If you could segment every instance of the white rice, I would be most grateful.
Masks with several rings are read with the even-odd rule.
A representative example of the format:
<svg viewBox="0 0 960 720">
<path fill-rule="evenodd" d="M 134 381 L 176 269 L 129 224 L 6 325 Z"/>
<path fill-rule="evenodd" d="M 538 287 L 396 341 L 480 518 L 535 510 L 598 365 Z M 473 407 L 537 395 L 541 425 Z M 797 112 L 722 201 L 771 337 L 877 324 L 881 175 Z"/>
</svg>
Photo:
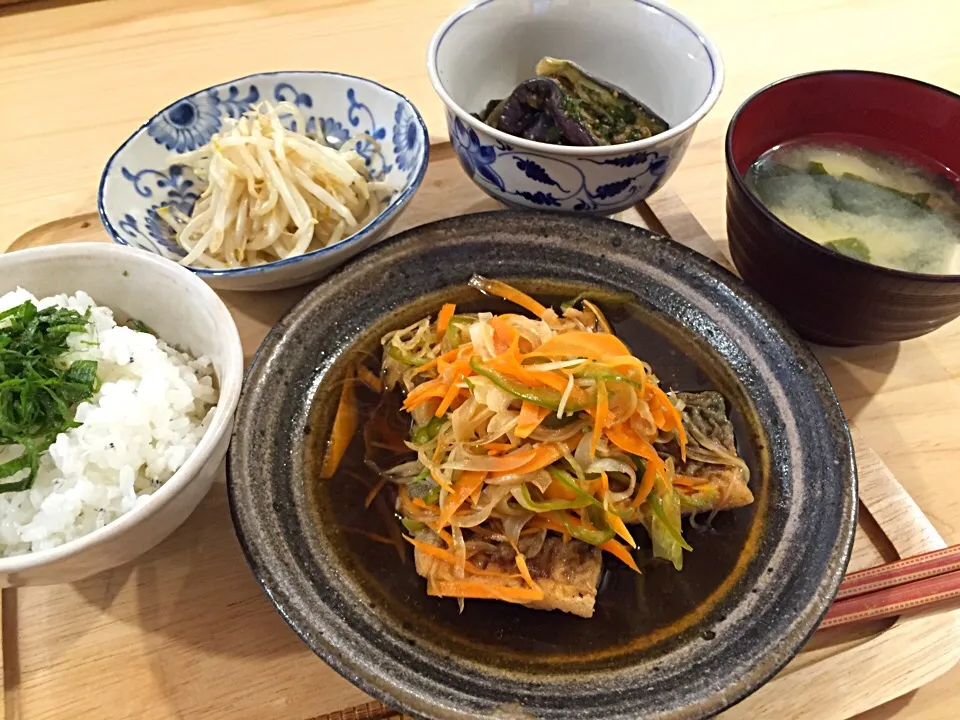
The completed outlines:
<svg viewBox="0 0 960 720">
<path fill-rule="evenodd" d="M 97 530 L 150 499 L 150 495 L 178 470 L 198 444 L 210 420 L 218 395 L 212 363 L 206 357 L 196 359 L 177 351 L 152 335 L 116 325 L 111 309 L 98 305 L 84 292 L 38 299 L 22 289 L 0 296 L 0 312 L 31 300 L 40 308 L 56 305 L 91 314 L 87 332 L 71 334 L 67 341 L 71 351 L 64 360 L 96 359 L 102 388 L 90 401 L 79 404 L 74 419 L 82 425 L 60 434 L 41 459 L 39 471 L 31 490 L 0 494 L 0 556 L 11 556 L 54 547 Z M 19 454 L 20 448 L 0 447 L 0 463 Z"/>
</svg>

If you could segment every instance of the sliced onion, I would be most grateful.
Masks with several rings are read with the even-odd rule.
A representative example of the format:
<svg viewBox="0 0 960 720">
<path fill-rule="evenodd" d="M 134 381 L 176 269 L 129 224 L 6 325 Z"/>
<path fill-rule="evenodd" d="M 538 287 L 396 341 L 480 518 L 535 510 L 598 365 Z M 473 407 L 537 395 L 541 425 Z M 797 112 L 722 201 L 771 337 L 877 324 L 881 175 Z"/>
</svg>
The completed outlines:
<svg viewBox="0 0 960 720">
<path fill-rule="evenodd" d="M 470 540 L 465 542 L 466 550 L 466 555 L 468 559 L 478 554 L 485 553 L 495 553 L 498 549 L 496 545 L 482 540 Z"/>
<path fill-rule="evenodd" d="M 586 420 L 572 422 L 565 427 L 554 430 L 549 430 L 539 426 L 530 436 L 530 439 L 542 442 L 562 442 L 574 436 L 581 431 L 587 424 Z"/>
<path fill-rule="evenodd" d="M 524 555 L 528 560 L 537 556 L 542 550 L 547 534 L 547 529 L 542 529 L 530 534 L 522 537 L 518 546 Z"/>
<path fill-rule="evenodd" d="M 479 313 L 477 317 L 477 322 L 473 323 L 469 326 L 469 332 L 472 344 L 474 349 L 483 359 L 488 360 L 496 355 L 496 353 L 493 342 L 493 330 L 489 323 L 492 318 L 492 313 Z"/>
<path fill-rule="evenodd" d="M 453 552 L 457 559 L 457 563 L 454 567 L 454 575 L 461 579 L 465 577 L 465 568 L 467 556 L 466 553 L 466 546 L 461 529 L 456 526 L 452 526 L 450 531 L 453 539 Z"/>
<path fill-rule="evenodd" d="M 533 473 L 517 473 L 494 478 L 487 478 L 486 483 L 492 486 L 513 488 L 529 482 L 535 485 L 541 492 L 545 492 L 552 480 L 546 470 L 540 470 Z"/>
<path fill-rule="evenodd" d="M 509 488 L 503 487 L 488 487 L 483 490 L 480 503 L 476 506 L 472 512 L 461 515 L 455 515 L 451 523 L 463 528 L 470 528 L 479 525 L 487 520 L 509 492 Z"/>
<path fill-rule="evenodd" d="M 523 528 L 530 519 L 536 515 L 532 512 L 524 512 L 515 516 L 506 518 L 502 520 L 504 534 L 513 547 L 518 548 L 520 539 L 520 534 Z"/>
<path fill-rule="evenodd" d="M 468 454 L 460 452 L 456 458 L 443 463 L 440 467 L 445 470 L 484 471 L 506 472 L 520 467 L 529 462 L 534 457 L 534 450 L 522 450 L 501 456 L 477 455 L 468 456 Z"/>
<path fill-rule="evenodd" d="M 618 502 L 631 497 L 636 486 L 636 469 L 625 461 L 612 458 L 602 458 L 596 460 L 587 467 L 587 473 L 597 473 L 604 472 L 609 473 L 614 472 L 626 475 L 629 479 L 628 485 L 625 490 L 617 492 L 608 492 L 607 499 L 611 502 Z"/>
<path fill-rule="evenodd" d="M 551 371 L 559 369 L 568 368 L 584 364 L 587 361 L 580 359 L 573 359 L 569 360 L 560 361 L 536 364 L 524 365 L 524 368 L 530 371 Z"/>
<path fill-rule="evenodd" d="M 574 379 L 572 375 L 569 375 L 567 385 L 562 395 L 558 406 L 557 415 L 558 420 L 563 417 L 565 408 L 574 387 Z"/>
<path fill-rule="evenodd" d="M 423 468 L 418 460 L 413 460 L 396 466 L 385 471 L 384 474 L 390 476 L 394 481 L 399 482 L 401 477 L 409 475 L 415 476 L 421 472 Z"/>
<path fill-rule="evenodd" d="M 450 414 L 454 439 L 458 442 L 466 442 L 473 439 L 481 427 L 493 416 L 493 412 L 477 403 L 471 394 L 471 397 Z"/>
<path fill-rule="evenodd" d="M 585 468 L 589 466 L 591 461 L 590 454 L 590 450 L 592 439 L 592 435 L 588 433 L 583 436 L 576 449 L 575 448 L 574 457 L 576 462 L 581 468 Z"/>
</svg>

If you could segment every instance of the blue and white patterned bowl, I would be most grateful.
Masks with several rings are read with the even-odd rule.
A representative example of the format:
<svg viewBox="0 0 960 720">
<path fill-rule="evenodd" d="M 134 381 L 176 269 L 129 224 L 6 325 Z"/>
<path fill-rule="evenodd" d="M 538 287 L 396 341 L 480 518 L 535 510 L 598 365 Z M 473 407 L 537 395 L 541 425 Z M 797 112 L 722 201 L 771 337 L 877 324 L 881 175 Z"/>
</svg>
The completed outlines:
<svg viewBox="0 0 960 720">
<path fill-rule="evenodd" d="M 434 35 L 428 54 L 428 68 L 433 86 L 445 104 L 450 139 L 464 169 L 482 190 L 510 206 L 610 215 L 635 205 L 661 187 L 676 169 L 691 140 L 696 126 L 713 107 L 723 86 L 723 66 L 718 50 L 689 20 L 675 10 L 651 0 L 478 0 L 447 19 Z M 506 97 L 521 81 L 533 75 L 535 65 L 544 55 L 576 61 L 592 74 L 621 87 L 651 107 L 669 123 L 671 129 L 653 138 L 614 146 L 584 147 L 557 146 L 518 138 L 489 127 L 470 114 L 482 110 L 489 99 Z"/>
<path fill-rule="evenodd" d="M 172 230 L 157 215 L 158 208 L 169 205 L 189 214 L 203 187 L 187 168 L 170 164 L 171 155 L 201 147 L 220 129 L 222 116 L 238 117 L 255 101 L 292 102 L 302 110 L 309 133 L 319 128 L 326 137 L 345 142 L 361 133 L 379 142 L 379 150 L 366 138 L 356 142 L 356 150 L 365 158 L 373 179 L 393 181 L 399 188 L 381 214 L 367 226 L 341 243 L 296 257 L 254 267 L 223 270 L 190 268 L 214 287 L 233 290 L 268 290 L 298 285 L 322 277 L 354 255 L 383 239 L 417 190 L 426 171 L 430 143 L 425 125 L 416 107 L 402 95 L 371 80 L 339 73 L 315 71 L 259 73 L 211 87 L 174 102 L 145 123 L 112 155 L 102 174 L 97 205 L 104 227 L 117 243 L 137 247 L 176 261 L 186 254 L 176 243 Z M 289 117 L 288 128 L 296 121 Z"/>
</svg>

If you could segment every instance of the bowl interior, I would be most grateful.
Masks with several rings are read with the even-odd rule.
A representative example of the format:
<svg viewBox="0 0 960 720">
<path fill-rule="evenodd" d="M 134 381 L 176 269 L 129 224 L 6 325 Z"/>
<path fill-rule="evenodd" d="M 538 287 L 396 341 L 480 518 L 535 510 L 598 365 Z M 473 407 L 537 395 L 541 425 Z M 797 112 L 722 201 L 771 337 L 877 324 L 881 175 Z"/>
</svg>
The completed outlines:
<svg viewBox="0 0 960 720">
<path fill-rule="evenodd" d="M 153 252 L 172 260 L 186 255 L 175 241 L 173 231 L 158 215 L 159 208 L 170 205 L 189 215 L 204 186 L 188 169 L 170 160 L 175 154 L 191 151 L 204 145 L 221 128 L 223 116 L 238 117 L 252 104 L 263 101 L 294 103 L 302 113 L 306 132 L 322 134 L 332 146 L 352 141 L 374 180 L 387 180 L 398 187 L 380 218 L 388 216 L 419 182 L 425 166 L 429 143 L 424 123 L 415 107 L 401 95 L 370 80 L 336 73 L 304 72 L 280 72 L 254 75 L 214 86 L 181 99 L 161 111 L 133 134 L 111 157 L 102 175 L 99 197 L 100 214 L 106 228 L 117 242 Z M 340 244 L 311 252 L 301 257 L 340 252 L 375 225 L 376 221 Z M 198 274 L 244 273 L 245 269 L 216 271 L 197 269 Z M 293 115 L 283 118 L 286 128 L 301 131 Z"/>
<path fill-rule="evenodd" d="M 932 172 L 942 172 L 942 165 L 956 173 L 960 170 L 960 143 L 956 143 L 956 128 L 960 127 L 960 97 L 948 91 L 907 78 L 884 74 L 858 71 L 830 71 L 799 76 L 779 82 L 757 93 L 744 104 L 731 122 L 728 138 L 728 153 L 734 169 L 742 176 L 760 155 L 772 148 L 789 141 L 814 135 L 853 136 L 870 145 L 867 149 L 899 151 Z"/>
<path fill-rule="evenodd" d="M 434 60 L 439 81 L 456 104 L 467 113 L 480 112 L 490 99 L 506 97 L 520 81 L 533 77 L 535 64 L 545 55 L 573 60 L 598 77 L 619 86 L 646 104 L 673 126 L 690 117 L 706 100 L 718 70 L 699 32 L 674 11 L 644 0 L 488 0 L 480 2 L 450 20 L 439 32 Z"/>
<path fill-rule="evenodd" d="M 757 687 L 795 654 L 831 600 L 846 564 L 855 526 L 855 481 L 849 437 L 836 398 L 808 349 L 732 276 L 684 247 L 620 223 L 527 213 L 487 213 L 435 223 L 402 234 L 362 256 L 322 284 L 268 336 L 249 375 L 229 456 L 229 492 L 235 525 L 251 566 L 287 621 L 318 654 L 367 691 L 421 716 L 452 718 L 500 717 L 512 706 L 542 718 L 702 717 L 720 710 Z M 741 440 L 754 470 L 757 505 L 718 523 L 717 545 L 703 544 L 700 562 L 725 568 L 700 578 L 651 570 L 649 579 L 670 585 L 649 594 L 663 605 L 659 617 L 631 618 L 621 637 L 605 628 L 603 616 L 585 621 L 515 608 L 499 610 L 469 603 L 462 617 L 450 603 L 423 597 L 423 585 L 392 552 L 358 551 L 342 529 L 364 522 L 360 508 L 344 506 L 366 492 L 344 486 L 317 488 L 308 469 L 311 446 L 324 445 L 343 374 L 353 352 L 366 350 L 382 331 L 395 328 L 459 295 L 472 272 L 515 280 L 542 297 L 586 286 L 635 296 L 629 313 L 618 321 L 633 342 L 648 343 L 641 352 L 671 384 L 721 387 L 740 420 Z M 634 596 L 627 610 L 657 612 Z M 604 606 L 598 610 L 615 615 L 625 608 Z"/>
<path fill-rule="evenodd" d="M 230 357 L 231 341 L 235 334 L 225 308 L 214 293 L 190 275 L 164 261 L 107 244 L 94 243 L 59 246 L 20 251 L 4 257 L 0 265 L 4 270 L 0 279 L 0 295 L 21 286 L 39 298 L 66 293 L 87 292 L 98 304 L 110 307 L 118 318 L 140 320 L 167 342 L 196 356 L 206 355 L 214 361 L 218 376 L 223 379 L 226 362 L 242 363 L 242 357 Z"/>
</svg>

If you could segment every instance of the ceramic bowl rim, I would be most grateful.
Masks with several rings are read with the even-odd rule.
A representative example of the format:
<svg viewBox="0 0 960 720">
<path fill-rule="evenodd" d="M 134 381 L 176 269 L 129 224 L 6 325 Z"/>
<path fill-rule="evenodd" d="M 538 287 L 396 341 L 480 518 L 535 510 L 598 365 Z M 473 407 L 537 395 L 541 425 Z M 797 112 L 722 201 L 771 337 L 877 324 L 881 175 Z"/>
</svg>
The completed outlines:
<svg viewBox="0 0 960 720">
<path fill-rule="evenodd" d="M 801 353 L 822 376 L 825 384 L 816 391 L 840 418 L 845 449 L 843 456 L 850 468 L 849 509 L 843 515 L 828 570 L 820 580 L 817 589 L 797 617 L 795 632 L 785 637 L 789 650 L 780 645 L 775 663 L 740 680 L 711 713 L 723 711 L 751 695 L 765 684 L 793 659 L 815 632 L 835 596 L 852 553 L 858 513 L 856 495 L 859 482 L 853 443 L 847 422 L 835 392 L 813 351 L 766 300 L 729 270 L 693 249 L 657 232 L 627 225 L 630 230 L 640 230 L 674 247 L 680 253 L 711 266 L 712 273 L 733 288 L 760 314 L 777 320 L 777 329 L 792 352 Z M 267 596 L 288 625 L 307 647 L 349 681 L 374 697 L 420 716 L 425 706 L 402 698 L 374 682 L 361 666 L 338 651 L 336 642 L 322 633 L 316 638 L 308 634 L 309 622 L 303 622 L 303 610 L 282 604 L 278 596 L 283 596 L 281 576 L 284 571 L 264 565 L 256 542 L 241 531 L 241 508 L 236 496 L 234 473 L 234 454 L 241 452 L 233 442 L 227 457 L 228 495 L 231 517 L 246 562 L 262 591 Z M 266 336 L 251 364 L 251 374 L 267 372 L 258 363 L 261 353 L 268 358 L 284 340 L 292 325 L 302 320 L 312 306 L 319 287 L 302 298 Z M 468 218 L 477 221 L 506 215 L 540 217 L 544 214 L 531 210 L 492 210 L 430 222 L 427 227 Z M 418 226 L 393 237 L 384 244 L 368 250 L 338 270 L 331 278 L 335 280 L 350 271 L 352 264 L 375 253 L 384 252 L 426 226 Z M 241 437 L 252 420 L 239 414 L 232 439 Z M 246 384 L 238 412 L 259 392 L 254 384 Z M 614 228 L 624 225 L 612 219 L 569 215 Z"/>
<path fill-rule="evenodd" d="M 150 501 L 132 509 L 104 526 L 56 547 L 9 557 L 0 557 L 0 574 L 14 574 L 68 559 L 117 538 L 136 525 L 147 522 L 177 494 L 196 478 L 197 474 L 212 457 L 217 446 L 225 437 L 229 438 L 235 411 L 239 401 L 244 373 L 243 351 L 238 329 L 222 299 L 203 281 L 185 268 L 155 254 L 136 248 L 99 242 L 46 246 L 21 250 L 9 255 L 0 255 L 0 269 L 4 264 L 4 258 L 16 258 L 24 262 L 45 263 L 58 254 L 69 256 L 121 255 L 126 263 L 151 265 L 162 271 L 180 275 L 196 294 L 192 297 L 207 307 L 215 317 L 225 348 L 223 376 L 217 376 L 220 393 L 209 425 L 195 448 L 176 472 L 150 496 Z"/>
<path fill-rule="evenodd" d="M 341 72 L 313 70 L 279 70 L 250 74 L 216 83 L 183 96 L 156 112 L 136 129 L 111 155 L 102 171 L 98 189 L 98 214 L 104 227 L 116 244 L 133 247 L 120 236 L 110 219 L 104 203 L 104 191 L 108 176 L 117 157 L 136 139 L 140 137 L 154 120 L 186 99 L 216 88 L 257 78 L 285 75 L 323 76 L 344 78 L 374 86 L 395 96 L 411 109 L 423 138 L 423 157 L 410 182 L 368 225 L 339 243 L 293 257 L 251 267 L 223 269 L 215 269 L 186 266 L 190 271 L 201 277 L 219 279 L 254 276 L 321 257 L 357 244 L 378 231 L 403 209 L 420 187 L 428 165 L 430 152 L 430 136 L 424 120 L 418 108 L 403 94 L 372 79 Z"/>
<path fill-rule="evenodd" d="M 752 208 L 768 221 L 773 223 L 781 233 L 818 254 L 828 262 L 840 263 L 851 269 L 857 268 L 892 278 L 948 284 L 960 283 L 960 274 L 940 274 L 911 272 L 877 265 L 830 250 L 788 226 L 769 210 L 749 187 L 734 162 L 732 144 L 735 131 L 740 117 L 752 103 L 766 93 L 784 85 L 811 78 L 846 75 L 855 78 L 873 77 L 889 82 L 902 82 L 919 86 L 925 90 L 938 92 L 947 96 L 960 104 L 960 95 L 941 87 L 920 80 L 886 72 L 851 69 L 834 69 L 801 73 L 774 81 L 751 94 L 738 108 L 731 118 L 725 136 L 725 160 L 728 174 L 742 194 L 749 199 Z"/>
<path fill-rule="evenodd" d="M 456 23 L 475 10 L 485 5 L 499 0 L 475 0 L 448 17 L 435 32 L 430 42 L 427 59 L 428 74 L 434 89 L 448 109 L 475 131 L 484 133 L 514 147 L 560 156 L 594 157 L 626 154 L 655 147 L 678 136 L 695 127 L 715 105 L 721 93 L 724 83 L 724 65 L 718 48 L 687 16 L 675 9 L 656 0 L 632 0 L 637 3 L 657 10 L 691 32 L 703 47 L 711 64 L 712 80 L 706 96 L 698 107 L 681 122 L 665 131 L 645 139 L 616 145 L 602 146 L 571 147 L 526 140 L 493 128 L 478 120 L 452 99 L 439 77 L 437 66 L 437 53 L 446 33 Z"/>
</svg>

